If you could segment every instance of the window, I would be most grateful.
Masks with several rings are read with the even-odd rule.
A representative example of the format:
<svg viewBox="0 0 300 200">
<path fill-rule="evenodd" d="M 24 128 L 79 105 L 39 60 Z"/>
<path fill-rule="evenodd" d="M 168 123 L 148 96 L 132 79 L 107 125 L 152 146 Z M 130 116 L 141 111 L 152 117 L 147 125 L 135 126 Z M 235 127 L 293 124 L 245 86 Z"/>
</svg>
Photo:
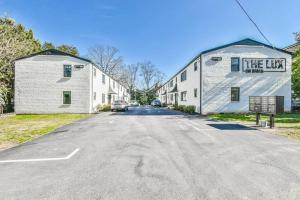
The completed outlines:
<svg viewBox="0 0 300 200">
<path fill-rule="evenodd" d="M 171 80 L 170 83 L 169 87 L 173 87 L 173 80 Z"/>
<path fill-rule="evenodd" d="M 194 97 L 197 97 L 197 88 L 195 88 L 194 91 Z"/>
<path fill-rule="evenodd" d="M 182 92 L 181 93 L 181 101 L 186 101 L 186 97 L 187 93 L 186 91 Z"/>
<path fill-rule="evenodd" d="M 185 81 L 187 78 L 186 71 L 185 71 L 181 73 L 181 82 Z"/>
<path fill-rule="evenodd" d="M 173 101 L 173 95 L 172 93 L 170 97 L 171 101 Z"/>
<path fill-rule="evenodd" d="M 72 66 L 70 65 L 64 65 L 64 77 L 71 77 L 72 75 Z"/>
<path fill-rule="evenodd" d="M 113 88 L 115 88 L 115 81 L 113 81 Z"/>
<path fill-rule="evenodd" d="M 96 70 L 97 69 L 93 68 L 94 76 L 96 76 Z"/>
<path fill-rule="evenodd" d="M 96 92 L 94 92 L 94 99 L 95 101 L 97 97 L 96 96 Z"/>
<path fill-rule="evenodd" d="M 240 58 L 236 57 L 232 57 L 234 58 L 231 58 L 231 71 L 234 72 L 239 72 L 240 64 Z"/>
<path fill-rule="evenodd" d="M 196 61 L 194 64 L 194 71 L 197 71 L 198 63 Z"/>
<path fill-rule="evenodd" d="M 102 94 L 102 102 L 104 105 L 105 101 L 105 94 Z"/>
<path fill-rule="evenodd" d="M 102 74 L 102 83 L 105 84 L 105 76 L 106 75 Z"/>
<path fill-rule="evenodd" d="M 71 91 L 63 91 L 63 104 L 71 104 Z"/>
<path fill-rule="evenodd" d="M 231 101 L 240 101 L 240 88 L 238 87 L 232 87 L 231 90 Z"/>
</svg>

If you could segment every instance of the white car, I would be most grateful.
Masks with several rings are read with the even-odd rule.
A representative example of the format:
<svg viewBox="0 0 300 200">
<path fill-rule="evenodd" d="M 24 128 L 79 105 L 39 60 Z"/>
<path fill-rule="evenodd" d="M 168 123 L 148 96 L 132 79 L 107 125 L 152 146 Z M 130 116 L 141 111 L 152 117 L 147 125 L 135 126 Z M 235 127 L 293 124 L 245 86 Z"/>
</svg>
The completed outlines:
<svg viewBox="0 0 300 200">
<path fill-rule="evenodd" d="M 131 101 L 129 104 L 129 105 L 134 107 L 135 106 L 140 106 L 140 104 L 136 101 Z"/>
<path fill-rule="evenodd" d="M 111 111 L 128 111 L 128 105 L 126 101 L 122 100 L 118 100 L 114 101 L 111 105 Z"/>
</svg>

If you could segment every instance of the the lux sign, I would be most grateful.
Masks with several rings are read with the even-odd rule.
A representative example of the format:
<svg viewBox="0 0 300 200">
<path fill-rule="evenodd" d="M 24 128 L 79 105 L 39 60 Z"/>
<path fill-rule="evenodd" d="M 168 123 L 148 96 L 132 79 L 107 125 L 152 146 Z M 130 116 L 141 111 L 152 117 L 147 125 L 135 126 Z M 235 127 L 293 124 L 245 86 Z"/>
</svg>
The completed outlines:
<svg viewBox="0 0 300 200">
<path fill-rule="evenodd" d="M 243 71 L 247 73 L 254 73 L 273 72 L 285 72 L 286 70 L 286 59 L 284 58 L 243 58 Z"/>
</svg>

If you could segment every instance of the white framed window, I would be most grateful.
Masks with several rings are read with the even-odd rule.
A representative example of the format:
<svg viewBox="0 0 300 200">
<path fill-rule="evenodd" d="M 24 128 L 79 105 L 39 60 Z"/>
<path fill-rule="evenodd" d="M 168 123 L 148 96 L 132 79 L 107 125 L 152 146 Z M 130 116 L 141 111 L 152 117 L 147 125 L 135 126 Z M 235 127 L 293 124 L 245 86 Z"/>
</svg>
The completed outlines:
<svg viewBox="0 0 300 200">
<path fill-rule="evenodd" d="M 183 92 L 181 92 L 181 101 L 186 101 L 187 92 L 185 91 Z"/>
<path fill-rule="evenodd" d="M 71 77 L 72 75 L 72 66 L 70 65 L 63 65 L 64 73 L 64 77 Z"/>
<path fill-rule="evenodd" d="M 93 96 L 94 98 L 95 101 L 97 98 L 97 93 L 95 91 Z"/>
<path fill-rule="evenodd" d="M 238 57 L 232 57 L 231 60 L 231 72 L 239 72 L 240 70 L 240 58 Z"/>
<path fill-rule="evenodd" d="M 71 91 L 63 91 L 63 103 L 64 105 L 68 105 L 71 104 Z"/>
<path fill-rule="evenodd" d="M 197 95 L 197 88 L 195 88 L 194 91 L 194 96 L 196 99 Z"/>
<path fill-rule="evenodd" d="M 102 103 L 105 104 L 106 100 L 105 99 L 106 97 L 104 93 L 102 93 Z"/>
<path fill-rule="evenodd" d="M 186 79 L 187 81 L 187 74 L 186 69 L 185 71 L 181 73 L 181 82 L 185 81 Z"/>
<path fill-rule="evenodd" d="M 93 71 L 95 78 L 97 74 L 96 69 L 97 68 L 93 68 Z"/>
<path fill-rule="evenodd" d="M 171 80 L 170 83 L 170 87 L 173 87 L 173 80 Z"/>
<path fill-rule="evenodd" d="M 102 82 L 104 85 L 106 81 L 105 78 L 106 80 L 105 74 L 102 74 Z"/>
<path fill-rule="evenodd" d="M 231 100 L 232 102 L 236 102 L 240 101 L 240 88 L 238 87 L 232 87 L 231 90 Z"/>
<path fill-rule="evenodd" d="M 197 71 L 198 66 L 198 62 L 195 62 L 194 65 L 194 71 Z"/>
</svg>

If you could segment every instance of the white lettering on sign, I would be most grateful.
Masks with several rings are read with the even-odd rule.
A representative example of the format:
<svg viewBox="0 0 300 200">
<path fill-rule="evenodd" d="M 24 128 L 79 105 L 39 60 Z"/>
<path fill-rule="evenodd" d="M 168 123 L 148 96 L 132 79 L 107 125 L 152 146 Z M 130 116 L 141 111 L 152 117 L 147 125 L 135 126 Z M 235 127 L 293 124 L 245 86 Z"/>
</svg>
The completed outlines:
<svg viewBox="0 0 300 200">
<path fill-rule="evenodd" d="M 243 71 L 247 73 L 254 73 L 273 72 L 285 72 L 286 70 L 286 59 L 284 58 L 243 58 Z"/>
</svg>

